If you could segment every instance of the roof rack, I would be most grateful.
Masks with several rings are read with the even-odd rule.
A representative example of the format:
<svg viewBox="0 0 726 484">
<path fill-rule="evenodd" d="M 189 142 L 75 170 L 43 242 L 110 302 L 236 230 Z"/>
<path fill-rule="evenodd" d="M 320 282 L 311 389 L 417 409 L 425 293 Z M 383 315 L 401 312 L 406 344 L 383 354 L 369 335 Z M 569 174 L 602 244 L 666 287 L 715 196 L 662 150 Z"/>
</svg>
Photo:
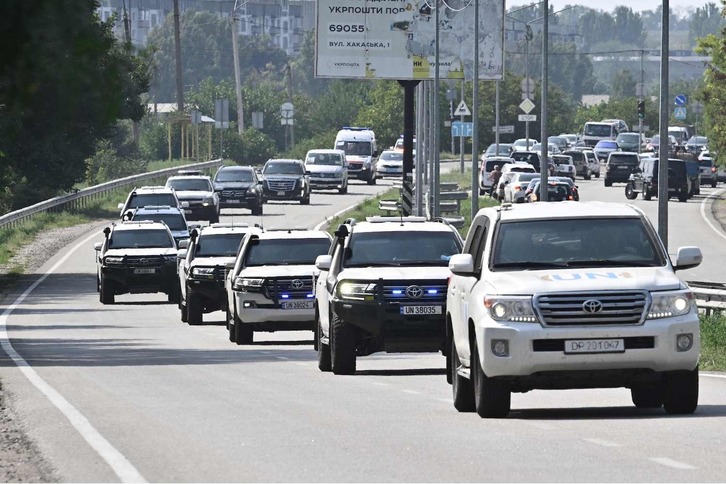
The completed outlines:
<svg viewBox="0 0 726 484">
<path fill-rule="evenodd" d="M 359 127 L 345 126 L 341 128 L 342 130 L 359 131 L 367 131 L 371 130 L 370 128 L 366 127 Z"/>
<path fill-rule="evenodd" d="M 305 227 L 292 227 L 288 228 L 282 227 L 274 227 L 276 228 L 265 229 L 266 232 L 281 232 L 304 231 L 311 230 Z"/>
<path fill-rule="evenodd" d="M 164 223 L 153 220 L 123 220 L 121 225 L 128 224 L 151 224 Z"/>
<path fill-rule="evenodd" d="M 249 227 L 249 223 L 214 223 L 209 225 L 209 227 L 214 228 L 240 228 Z"/>
<path fill-rule="evenodd" d="M 199 169 L 181 169 L 177 171 L 178 176 L 179 175 L 204 175 L 203 171 Z"/>
<path fill-rule="evenodd" d="M 172 207 L 169 205 L 145 205 L 147 206 L 138 207 L 134 210 L 146 209 L 153 210 L 166 210 L 171 209 L 177 207 Z"/>
<path fill-rule="evenodd" d="M 377 223 L 390 222 L 414 222 L 419 223 L 428 221 L 426 217 L 418 216 L 393 217 L 381 216 L 372 216 L 365 218 L 367 222 Z"/>
</svg>

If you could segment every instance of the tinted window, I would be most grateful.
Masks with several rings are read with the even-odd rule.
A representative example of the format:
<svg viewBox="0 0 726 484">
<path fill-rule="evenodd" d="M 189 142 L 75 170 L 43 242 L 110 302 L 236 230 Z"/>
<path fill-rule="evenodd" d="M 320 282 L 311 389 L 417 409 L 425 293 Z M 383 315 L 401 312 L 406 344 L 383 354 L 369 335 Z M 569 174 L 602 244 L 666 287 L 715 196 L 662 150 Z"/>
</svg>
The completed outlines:
<svg viewBox="0 0 726 484">
<path fill-rule="evenodd" d="M 446 266 L 451 256 L 459 252 L 461 248 L 459 242 L 454 233 L 419 231 L 421 232 L 355 233 L 351 236 L 349 245 L 346 249 L 346 259 L 343 264 L 346 267 L 393 266 L 412 266 L 425 265 Z"/>
<path fill-rule="evenodd" d="M 173 188 L 178 191 L 212 191 L 209 181 L 205 179 L 181 178 L 178 179 L 168 180 L 167 185 Z"/>
<path fill-rule="evenodd" d="M 242 170 L 226 169 L 218 172 L 216 176 L 215 181 L 220 182 L 253 182 L 253 174 L 251 170 Z"/>
<path fill-rule="evenodd" d="M 276 163 L 267 163 L 262 171 L 266 175 L 285 174 L 296 175 L 300 175 L 304 174 L 304 171 L 302 165 L 298 163 Z"/>
<path fill-rule="evenodd" d="M 132 194 L 127 208 L 137 208 L 151 205 L 176 207 L 178 204 L 175 195 L 171 193 L 161 193 L 157 194 Z"/>
<path fill-rule="evenodd" d="M 626 164 L 639 165 L 639 160 L 637 155 L 631 155 L 611 154 L 608 163 Z"/>
<path fill-rule="evenodd" d="M 152 229 L 147 230 L 118 230 L 113 232 L 109 241 L 108 249 L 133 248 L 166 248 L 175 247 L 175 243 L 166 230 Z"/>
<path fill-rule="evenodd" d="M 277 265 L 314 264 L 315 260 L 317 256 L 327 254 L 330 246 L 330 240 L 321 238 L 313 239 L 258 239 L 253 242 L 247 254 L 245 266 Z"/>
<path fill-rule="evenodd" d="M 175 231 L 182 230 L 188 230 L 184 216 L 180 213 L 136 213 L 131 219 L 136 221 L 145 220 L 151 220 L 165 223 L 170 229 Z"/>
<path fill-rule="evenodd" d="M 584 134 L 588 136 L 604 137 L 608 137 L 612 135 L 612 126 L 608 125 L 586 124 L 584 130 Z"/>
<path fill-rule="evenodd" d="M 234 234 L 216 234 L 206 235 L 202 234 L 198 240 L 196 248 L 196 257 L 232 257 L 237 255 L 244 233 L 236 233 Z"/>
<path fill-rule="evenodd" d="M 656 241 L 643 223 L 638 218 L 619 218 L 617 219 L 574 219 L 502 223 L 497 233 L 491 264 L 493 269 L 511 270 L 515 268 L 530 267 L 538 268 L 545 264 L 567 267 L 663 266 L 665 263 Z"/>
<path fill-rule="evenodd" d="M 334 153 L 312 153 L 307 156 L 306 161 L 307 164 L 316 165 L 338 165 L 343 166 L 343 161 L 341 155 Z"/>
</svg>

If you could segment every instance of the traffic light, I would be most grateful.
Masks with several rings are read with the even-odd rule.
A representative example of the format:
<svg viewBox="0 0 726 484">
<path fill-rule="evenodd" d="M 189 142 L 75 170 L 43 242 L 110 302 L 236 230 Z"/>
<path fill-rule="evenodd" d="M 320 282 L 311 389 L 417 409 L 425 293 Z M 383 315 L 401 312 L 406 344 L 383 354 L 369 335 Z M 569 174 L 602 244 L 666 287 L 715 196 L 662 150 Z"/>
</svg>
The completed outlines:
<svg viewBox="0 0 726 484">
<path fill-rule="evenodd" d="M 645 113 L 645 104 L 644 100 L 639 100 L 638 103 L 638 115 L 639 119 L 644 119 Z"/>
</svg>

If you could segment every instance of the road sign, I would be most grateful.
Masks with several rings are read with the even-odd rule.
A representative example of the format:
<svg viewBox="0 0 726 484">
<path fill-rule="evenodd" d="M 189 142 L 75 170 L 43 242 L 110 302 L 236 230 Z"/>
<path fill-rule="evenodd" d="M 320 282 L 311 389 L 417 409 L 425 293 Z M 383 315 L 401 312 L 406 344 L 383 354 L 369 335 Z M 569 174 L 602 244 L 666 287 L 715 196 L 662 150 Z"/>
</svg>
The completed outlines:
<svg viewBox="0 0 726 484">
<path fill-rule="evenodd" d="M 675 105 L 681 107 L 685 106 L 687 103 L 687 96 L 683 94 L 680 94 L 675 97 Z"/>
<path fill-rule="evenodd" d="M 252 112 L 252 123 L 253 127 L 261 131 L 264 127 L 264 121 L 263 112 L 262 112 L 256 111 L 258 112 Z"/>
<path fill-rule="evenodd" d="M 694 102 L 691 107 L 692 110 L 694 114 L 698 115 L 702 114 L 703 110 L 703 104 L 700 102 Z"/>
<path fill-rule="evenodd" d="M 525 114 L 529 114 L 535 107 L 535 105 L 530 99 L 526 99 L 521 103 L 520 103 L 519 107 Z"/>
<path fill-rule="evenodd" d="M 229 99 L 223 98 L 225 99 L 215 99 L 215 127 L 218 129 L 229 129 Z"/>
<path fill-rule="evenodd" d="M 473 122 L 469 122 L 453 121 L 451 128 L 451 133 L 452 137 L 472 137 L 473 133 Z"/>
<path fill-rule="evenodd" d="M 532 114 L 522 114 L 518 115 L 518 120 L 521 122 L 532 122 L 537 120 L 537 116 Z"/>
<path fill-rule="evenodd" d="M 514 125 L 500 125 L 499 128 L 499 133 L 502 134 L 513 134 L 514 132 Z M 496 126 L 492 126 L 492 132 L 496 133 Z"/>
<path fill-rule="evenodd" d="M 535 80 L 531 78 L 523 78 L 520 84 L 523 99 L 530 99 L 534 97 L 534 93 L 536 84 Z"/>
<path fill-rule="evenodd" d="M 642 97 L 646 96 L 646 93 L 645 84 L 641 83 L 637 83 L 635 89 L 635 93 L 636 97 Z"/>
<path fill-rule="evenodd" d="M 464 101 L 462 100 L 459 104 L 457 108 L 454 113 L 454 116 L 471 116 L 471 113 L 468 107 Z"/>
<path fill-rule="evenodd" d="M 281 125 L 293 125 L 294 110 L 294 106 L 291 102 L 286 102 L 281 105 L 280 109 L 281 115 Z"/>
<path fill-rule="evenodd" d="M 686 108 L 684 107 L 676 107 L 674 111 L 674 117 L 679 120 L 687 119 L 686 118 Z"/>
</svg>

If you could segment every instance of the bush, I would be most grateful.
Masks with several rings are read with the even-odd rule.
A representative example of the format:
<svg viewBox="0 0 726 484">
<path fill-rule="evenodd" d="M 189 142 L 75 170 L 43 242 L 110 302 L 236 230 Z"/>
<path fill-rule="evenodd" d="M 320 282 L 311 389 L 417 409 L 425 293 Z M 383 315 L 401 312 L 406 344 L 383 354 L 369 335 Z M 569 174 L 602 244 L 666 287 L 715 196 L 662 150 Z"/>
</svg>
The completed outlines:
<svg viewBox="0 0 726 484">
<path fill-rule="evenodd" d="M 107 140 L 102 140 L 98 142 L 96 152 L 92 157 L 86 160 L 86 180 L 88 184 L 93 185 L 120 178 L 144 172 L 146 171 L 146 162 L 142 160 L 120 157 L 112 146 L 111 142 Z"/>
<path fill-rule="evenodd" d="M 142 123 L 139 139 L 139 151 L 142 158 L 149 160 L 164 160 L 168 159 L 168 129 L 166 124 L 157 120 L 148 115 Z M 172 130 L 172 147 L 175 152 L 179 153 L 179 137 L 178 130 Z"/>
</svg>

